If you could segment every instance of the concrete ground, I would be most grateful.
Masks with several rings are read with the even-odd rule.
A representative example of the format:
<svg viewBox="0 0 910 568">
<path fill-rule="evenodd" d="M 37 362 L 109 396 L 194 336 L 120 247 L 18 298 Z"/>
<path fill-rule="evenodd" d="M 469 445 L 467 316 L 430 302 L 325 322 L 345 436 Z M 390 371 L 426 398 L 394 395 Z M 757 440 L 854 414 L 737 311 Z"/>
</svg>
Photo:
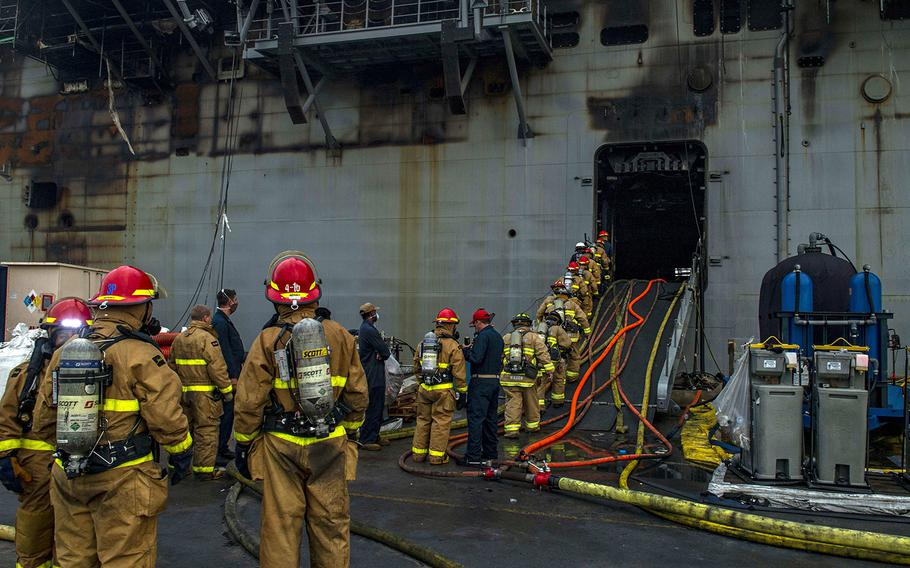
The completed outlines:
<svg viewBox="0 0 910 568">
<path fill-rule="evenodd" d="M 467 566 L 625 566 L 696 565 L 781 566 L 786 564 L 810 567 L 859 566 L 872 564 L 754 544 L 678 526 L 625 505 L 579 499 L 553 492 L 538 492 L 529 486 L 467 479 L 434 479 L 410 475 L 398 469 L 397 457 L 409 447 L 409 440 L 401 440 L 377 453 L 362 452 L 357 481 L 351 483 L 351 510 L 353 519 L 401 535 Z M 171 489 L 168 508 L 159 520 L 159 566 L 197 568 L 201 566 L 252 567 L 258 563 L 228 536 L 223 517 L 223 505 L 229 483 L 187 481 Z M 352 540 L 352 566 L 409 566 L 420 564 L 379 544 L 354 536 Z M 259 499 L 245 491 L 238 506 L 244 528 L 258 534 Z M 13 523 L 16 503 L 14 494 L 0 493 L 0 523 Z M 0 542 L 0 566 L 14 566 L 15 555 L 12 543 Z"/>
</svg>

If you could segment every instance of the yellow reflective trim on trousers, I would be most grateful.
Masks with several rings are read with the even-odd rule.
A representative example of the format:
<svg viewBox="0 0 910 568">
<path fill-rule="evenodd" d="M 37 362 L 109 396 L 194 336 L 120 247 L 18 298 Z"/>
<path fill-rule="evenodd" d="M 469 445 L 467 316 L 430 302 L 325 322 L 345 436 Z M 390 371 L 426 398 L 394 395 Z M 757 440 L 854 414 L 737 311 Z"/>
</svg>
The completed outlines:
<svg viewBox="0 0 910 568">
<path fill-rule="evenodd" d="M 430 449 L 428 452 L 431 457 L 442 457 L 445 455 L 445 451 L 439 451 Z"/>
<path fill-rule="evenodd" d="M 188 386 L 182 386 L 182 392 L 212 392 L 216 390 L 215 385 L 192 385 Z"/>
<path fill-rule="evenodd" d="M 579 376 L 579 372 L 567 371 L 566 374 L 573 377 Z"/>
<path fill-rule="evenodd" d="M 422 449 L 414 447 L 412 447 L 412 453 L 420 455 L 428 453 L 428 449 Z"/>
<path fill-rule="evenodd" d="M 584 331 L 585 334 L 590 334 L 591 332 L 591 328 L 589 327 L 587 328 L 585 328 Z"/>
<path fill-rule="evenodd" d="M 564 400 L 565 398 L 565 394 L 561 394 L 553 393 L 551 395 L 551 399 L 554 400 Z"/>
<path fill-rule="evenodd" d="M 573 343 L 578 342 L 580 338 L 576 336 L 570 338 Z"/>
<path fill-rule="evenodd" d="M 257 429 L 253 433 L 249 434 L 244 434 L 234 431 L 234 436 L 237 442 L 244 443 L 249 443 L 259 436 L 261 430 Z"/>
<path fill-rule="evenodd" d="M 429 391 L 449 389 L 453 388 L 453 383 L 441 383 L 443 384 L 429 386 L 421 383 L 420 388 Z"/>
<path fill-rule="evenodd" d="M 554 337 L 551 337 L 547 338 L 547 344 L 553 346 L 555 346 L 557 343 L 557 339 Z"/>
<path fill-rule="evenodd" d="M 526 422 L 526 428 L 530 429 L 534 429 L 539 428 L 540 424 L 539 421 L 537 422 Z"/>
<path fill-rule="evenodd" d="M 534 386 L 534 382 L 519 382 L 503 380 L 501 378 L 500 382 L 500 386 L 520 387 L 527 388 Z"/>
<path fill-rule="evenodd" d="M 507 424 L 503 427 L 506 432 L 517 431 L 520 429 L 520 424 Z"/>
<path fill-rule="evenodd" d="M 50 560 L 36 566 L 35 568 L 53 568 L 52 560 L 51 562 Z M 18 562 L 16 562 L 16 568 L 25 568 Z"/>
<path fill-rule="evenodd" d="M 28 439 L 21 439 L 21 448 L 23 449 L 35 451 L 55 451 L 56 449 L 54 445 L 43 441 Z"/>
<path fill-rule="evenodd" d="M 137 459 L 126 462 L 115 467 L 112 469 L 118 469 L 132 466 L 147 462 L 153 461 L 153 455 L 154 454 L 150 453 Z"/>
<path fill-rule="evenodd" d="M 170 445 L 162 444 L 162 446 L 168 453 L 173 454 L 179 454 L 187 450 L 192 446 L 193 440 L 191 434 L 188 432 L 184 440 L 174 445 Z"/>
<path fill-rule="evenodd" d="M 144 456 L 124 463 L 116 466 L 110 469 L 119 469 L 137 465 L 142 463 L 149 462 L 154 460 L 152 453 L 149 453 Z M 53 461 L 62 469 L 65 469 L 61 459 L 57 458 Z"/>
<path fill-rule="evenodd" d="M 182 365 L 183 366 L 204 366 L 208 363 L 203 359 L 184 359 L 178 358 L 174 360 L 178 366 Z"/>
<path fill-rule="evenodd" d="M 22 439 L 15 438 L 11 439 L 0 441 L 0 451 L 7 451 L 15 449 L 18 449 L 22 447 Z"/>
<path fill-rule="evenodd" d="M 364 419 L 359 421 L 342 421 L 341 424 L 347 430 L 351 430 L 351 431 L 355 430 L 359 428 L 364 424 Z"/>
<path fill-rule="evenodd" d="M 104 400 L 103 405 L 103 410 L 113 412 L 138 412 L 140 408 L 138 399 L 115 399 L 109 398 Z"/>
<path fill-rule="evenodd" d="M 267 432 L 267 434 L 300 446 L 306 446 L 330 439 L 347 435 L 344 426 L 338 425 L 328 436 L 323 438 L 295 436 L 281 432 Z"/>
<path fill-rule="evenodd" d="M 545 406 L 546 400 L 544 399 L 538 399 L 538 402 L 540 406 Z"/>
<path fill-rule="evenodd" d="M 193 466 L 192 471 L 196 473 L 213 473 L 215 468 L 212 466 L 202 466 L 196 467 L 198 466 Z"/>
</svg>

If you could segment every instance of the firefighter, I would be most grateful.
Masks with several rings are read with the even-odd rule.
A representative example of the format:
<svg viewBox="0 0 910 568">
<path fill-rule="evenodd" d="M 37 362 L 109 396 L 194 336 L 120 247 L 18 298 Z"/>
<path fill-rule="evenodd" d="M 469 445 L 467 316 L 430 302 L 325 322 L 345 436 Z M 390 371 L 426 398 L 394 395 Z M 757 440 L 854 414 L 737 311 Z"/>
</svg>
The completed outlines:
<svg viewBox="0 0 910 568">
<path fill-rule="evenodd" d="M 596 278 L 593 272 L 589 268 L 591 264 L 589 258 L 585 255 L 581 255 L 578 260 L 579 268 L 579 273 L 582 277 L 586 286 L 587 286 L 593 303 L 593 298 L 599 296 L 599 287 L 600 283 Z"/>
<path fill-rule="evenodd" d="M 212 323 L 212 313 L 205 305 L 195 305 L 190 312 L 190 326 L 174 339 L 167 362 L 177 373 L 182 383 L 182 402 L 183 410 L 188 419 L 194 442 L 194 457 L 192 470 L 198 480 L 212 480 L 221 478 L 224 471 L 215 469 L 219 434 L 220 417 L 223 413 L 222 400 L 230 402 L 233 398 L 233 388 L 225 359 Z"/>
<path fill-rule="evenodd" d="M 592 278 L 591 290 L 595 298 L 600 296 L 602 292 L 603 274 L 603 267 L 597 262 L 589 260 L 593 258 L 593 249 L 588 249 L 587 253 L 579 258 L 579 263 L 581 267 L 590 271 Z"/>
<path fill-rule="evenodd" d="M 234 436 L 237 443 L 235 464 L 242 475 L 263 481 L 260 559 L 263 568 L 298 566 L 302 527 L 305 520 L 312 566 L 348 566 L 350 555 L 350 522 L 346 456 L 348 437 L 354 438 L 363 421 L 368 402 L 367 381 L 351 334 L 335 321 L 315 319 L 322 288 L 313 262 L 302 252 L 289 251 L 279 254 L 270 265 L 264 293 L 279 315 L 274 325 L 264 328 L 253 342 L 239 378 L 235 400 Z"/>
<path fill-rule="evenodd" d="M 415 355 L 414 364 L 419 371 L 420 384 L 417 397 L 417 419 L 412 444 L 413 461 L 418 462 L 429 460 L 430 465 L 440 465 L 448 462 L 448 457 L 446 453 L 453 412 L 465 408 L 467 401 L 466 363 L 458 341 L 456 327 L 460 320 L 452 309 L 446 308 L 439 312 L 435 320 L 435 329 L 425 335 Z"/>
<path fill-rule="evenodd" d="M 571 292 L 577 299 L 587 318 L 591 317 L 593 309 L 593 302 L 590 288 L 581 272 L 579 264 L 572 260 L 567 267 L 567 275 L 572 279 L 571 288 Z"/>
<path fill-rule="evenodd" d="M 77 298 L 62 298 L 49 308 L 40 327 L 48 332 L 48 337 L 37 339 L 29 359 L 10 371 L 5 391 L 0 403 L 0 479 L 6 488 L 19 494 L 19 506 L 16 512 L 15 548 L 18 559 L 16 567 L 35 568 L 50 566 L 53 558 L 54 515 L 49 496 L 50 476 L 56 434 L 53 423 L 40 431 L 33 429 L 33 413 L 38 388 L 54 350 L 70 338 L 92 323 L 91 310 L 84 300 Z"/>
<path fill-rule="evenodd" d="M 518 437 L 523 415 L 525 420 L 525 426 L 528 433 L 540 430 L 540 413 L 537 394 L 538 376 L 550 381 L 554 369 L 545 340 L 529 329 L 532 323 L 529 314 L 519 313 L 512 318 L 513 331 L 503 335 L 503 368 L 500 378 L 500 384 L 506 394 L 504 437 L 509 438 Z"/>
<path fill-rule="evenodd" d="M 557 280 L 551 287 L 554 293 L 543 300 L 537 312 L 537 319 L 541 320 L 550 311 L 554 310 L 560 313 L 563 322 L 562 326 L 569 335 L 572 342 L 572 347 L 568 355 L 566 366 L 566 382 L 571 383 L 577 381 L 582 360 L 582 338 L 592 332 L 587 318 L 579 303 L 570 295 L 564 280 Z"/>
<path fill-rule="evenodd" d="M 561 407 L 565 402 L 566 363 L 573 344 L 569 335 L 562 326 L 564 309 L 561 312 L 557 310 L 547 312 L 539 330 L 541 337 L 545 340 L 549 350 L 551 360 L 555 367 L 551 380 L 541 380 L 538 389 L 538 402 L 542 412 L 546 406 L 546 396 L 549 391 L 553 407 Z"/>
<path fill-rule="evenodd" d="M 55 428 L 59 432 L 78 432 L 89 440 L 91 450 L 81 454 L 73 450 L 74 438 L 56 439 L 56 467 L 52 467 L 50 492 L 55 518 L 55 540 L 57 560 L 60 566 L 155 567 L 157 550 L 157 517 L 164 509 L 167 496 L 167 477 L 157 465 L 153 449 L 155 441 L 168 452 L 171 485 L 189 476 L 192 459 L 192 437 L 180 405 L 181 393 L 179 380 L 150 336 L 139 331 L 152 320 L 152 301 L 160 296 L 154 277 L 132 266 L 120 266 L 104 276 L 98 294 L 87 302 L 95 308 L 95 318 L 84 339 L 73 338 L 54 353 L 39 391 L 35 416 L 35 429 Z M 104 404 L 85 404 L 79 413 L 71 403 L 88 393 Z M 96 354 L 89 361 L 98 371 L 77 360 L 89 350 Z M 79 382 L 62 378 L 81 369 Z M 54 403 L 64 404 L 68 412 L 57 412 Z"/>
<path fill-rule="evenodd" d="M 612 246 L 609 240 L 609 234 L 605 231 L 601 230 L 599 233 L 593 247 L 594 251 L 593 254 L 595 261 L 600 263 L 603 268 L 604 282 L 610 278 L 609 273 L 611 262 L 611 256 Z"/>
</svg>

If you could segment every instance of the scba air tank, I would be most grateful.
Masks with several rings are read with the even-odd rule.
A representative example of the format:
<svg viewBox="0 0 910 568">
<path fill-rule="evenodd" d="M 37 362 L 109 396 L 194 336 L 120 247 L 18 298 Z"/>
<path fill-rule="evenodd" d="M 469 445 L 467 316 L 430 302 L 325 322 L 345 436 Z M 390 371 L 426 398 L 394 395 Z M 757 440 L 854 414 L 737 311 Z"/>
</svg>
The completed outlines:
<svg viewBox="0 0 910 568">
<path fill-rule="evenodd" d="M 110 374 L 105 365 L 103 353 L 93 342 L 83 338 L 75 338 L 66 343 L 61 349 L 59 365 L 54 373 L 57 408 L 57 450 L 74 459 L 87 458 L 93 449 L 99 438 L 100 426 L 100 412 L 102 408 L 103 388 L 109 384 Z"/>
<path fill-rule="evenodd" d="M 800 265 L 796 265 L 794 270 L 785 276 L 781 282 L 781 312 L 800 313 L 811 312 L 813 308 L 813 282 L 809 276 L 800 270 Z M 787 342 L 799 345 L 807 356 L 811 355 L 813 341 L 809 326 L 795 324 L 795 318 L 790 318 L 788 326 L 789 337 Z"/>
<path fill-rule="evenodd" d="M 334 395 L 331 380 L 329 349 L 322 322 L 307 317 L 293 326 L 291 341 L 299 401 L 303 415 L 319 429 L 325 427 L 325 419 L 334 408 Z"/>
<path fill-rule="evenodd" d="M 855 274 L 850 280 L 850 299 L 849 308 L 851 312 L 867 314 L 882 312 L 882 286 L 880 278 L 872 272 L 870 265 L 863 265 L 863 272 Z M 869 357 L 881 362 L 881 345 L 880 324 L 864 325 L 864 332 L 861 336 L 863 344 L 870 348 Z"/>
<path fill-rule="evenodd" d="M 421 373 L 425 375 L 431 375 L 437 372 L 438 366 L 438 357 L 440 349 L 439 341 L 437 335 L 431 331 L 424 335 L 421 345 Z"/>
</svg>

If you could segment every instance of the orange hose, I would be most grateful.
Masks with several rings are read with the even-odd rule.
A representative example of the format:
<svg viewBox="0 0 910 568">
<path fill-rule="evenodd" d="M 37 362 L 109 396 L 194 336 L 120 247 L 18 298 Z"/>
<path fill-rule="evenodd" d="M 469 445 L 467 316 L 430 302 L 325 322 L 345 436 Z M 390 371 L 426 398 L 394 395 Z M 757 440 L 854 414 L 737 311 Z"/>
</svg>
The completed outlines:
<svg viewBox="0 0 910 568">
<path fill-rule="evenodd" d="M 649 293 L 654 283 L 659 282 L 666 282 L 662 279 L 649 280 L 646 289 L 632 300 L 627 309 L 629 313 L 635 317 L 636 321 L 625 326 L 616 333 L 602 353 L 587 369 L 574 393 L 567 423 L 557 432 L 528 446 L 521 452 L 520 456 L 526 458 L 535 451 L 553 443 L 561 438 L 574 427 L 578 401 L 584 386 L 592 375 L 594 371 L 612 349 L 618 339 L 632 329 L 640 326 L 646 320 L 634 310 L 635 304 Z"/>
</svg>

